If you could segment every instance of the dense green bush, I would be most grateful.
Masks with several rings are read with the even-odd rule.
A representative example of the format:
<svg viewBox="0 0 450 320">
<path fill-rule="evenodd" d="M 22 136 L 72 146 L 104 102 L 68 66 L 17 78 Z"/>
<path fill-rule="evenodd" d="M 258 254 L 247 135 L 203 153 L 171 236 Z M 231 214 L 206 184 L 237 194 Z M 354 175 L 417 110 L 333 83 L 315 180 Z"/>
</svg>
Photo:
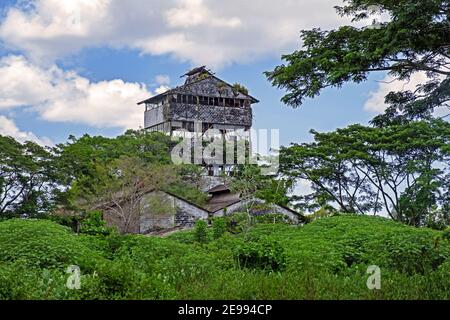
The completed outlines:
<svg viewBox="0 0 450 320">
<path fill-rule="evenodd" d="M 104 219 L 103 221 L 103 216 L 102 212 L 98 211 L 87 212 L 83 218 L 80 224 L 80 233 L 92 235 L 109 235 L 112 231 L 112 229 L 107 227 Z"/>
<path fill-rule="evenodd" d="M 78 265 L 83 268 L 90 270 L 95 263 L 95 261 L 100 255 L 96 252 L 90 249 L 78 240 L 78 236 L 72 232 L 69 228 L 58 225 L 50 221 L 44 220 L 26 220 L 15 219 L 6 221 L 0 223 L 0 262 L 13 262 L 20 259 L 29 266 L 40 268 L 51 268 L 66 267 L 70 265 Z"/>
<path fill-rule="evenodd" d="M 269 223 L 276 224 L 290 224 L 293 222 L 286 215 L 282 214 L 264 214 L 262 215 L 258 215 L 254 217 L 254 222 L 256 223 L 260 223 L 271 224 Z"/>
<path fill-rule="evenodd" d="M 443 233 L 443 237 L 448 240 L 450 240 L 450 227 L 449 227 L 445 229 Z"/>
<path fill-rule="evenodd" d="M 322 218 L 304 226 L 295 226 L 282 223 L 258 223 L 244 228 L 236 234 L 223 232 L 223 225 L 207 228 L 206 224 L 195 230 L 176 233 L 166 238 L 116 234 L 77 235 L 68 228 L 49 221 L 27 220 L 11 220 L 0 222 L 0 299 L 450 299 L 450 245 L 443 232 L 408 227 L 382 218 L 346 215 Z M 381 290 L 368 290 L 366 285 L 368 265 L 378 265 L 381 269 Z M 81 290 L 67 289 L 67 266 L 73 264 L 81 266 Z M 218 219 L 225 222 L 236 217 Z"/>
<path fill-rule="evenodd" d="M 202 220 L 198 220 L 195 224 L 195 240 L 199 243 L 206 243 L 207 241 L 207 224 L 206 222 Z"/>
<path fill-rule="evenodd" d="M 234 248 L 235 255 L 241 267 L 246 268 L 279 271 L 283 270 L 285 267 L 285 257 L 284 250 L 277 241 L 267 237 L 261 237 L 250 241 L 246 241 L 241 243 Z"/>
<path fill-rule="evenodd" d="M 215 218 L 213 221 L 212 228 L 213 226 L 213 235 L 214 239 L 218 239 L 224 235 L 227 230 L 227 223 L 225 219 L 226 218 L 220 217 L 219 218 Z"/>
</svg>

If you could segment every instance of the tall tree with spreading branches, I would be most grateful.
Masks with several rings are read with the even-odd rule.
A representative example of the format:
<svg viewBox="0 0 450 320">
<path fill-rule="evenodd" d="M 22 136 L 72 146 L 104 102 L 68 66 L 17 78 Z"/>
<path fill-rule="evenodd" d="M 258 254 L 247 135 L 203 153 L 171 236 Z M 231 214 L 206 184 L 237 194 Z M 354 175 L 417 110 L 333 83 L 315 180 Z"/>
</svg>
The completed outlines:
<svg viewBox="0 0 450 320">
<path fill-rule="evenodd" d="M 289 106 L 298 107 L 308 98 L 317 97 L 326 87 L 339 87 L 349 82 L 359 83 L 365 81 L 370 73 L 378 71 L 388 73 L 398 80 L 408 80 L 416 73 L 420 72 L 426 75 L 428 80 L 412 91 L 391 92 L 386 97 L 386 102 L 389 106 L 384 114 L 376 117 L 372 122 L 378 126 L 414 120 L 431 118 L 435 109 L 439 107 L 450 110 L 450 0 L 346 0 L 344 6 L 336 7 L 338 13 L 343 16 L 350 16 L 356 22 L 369 18 L 377 11 L 388 17 L 386 22 L 379 23 L 376 27 L 371 26 L 365 27 L 343 26 L 335 30 L 325 31 L 319 29 L 305 30 L 301 33 L 303 47 L 295 52 L 282 56 L 285 63 L 266 73 L 266 75 L 273 85 L 287 90 L 287 94 L 281 100 Z"/>
</svg>

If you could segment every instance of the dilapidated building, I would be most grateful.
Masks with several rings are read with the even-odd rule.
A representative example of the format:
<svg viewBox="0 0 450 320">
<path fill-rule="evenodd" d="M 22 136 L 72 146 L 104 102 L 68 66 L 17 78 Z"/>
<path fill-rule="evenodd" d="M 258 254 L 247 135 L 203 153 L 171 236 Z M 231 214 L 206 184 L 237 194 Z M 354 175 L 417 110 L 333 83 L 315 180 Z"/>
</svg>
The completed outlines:
<svg viewBox="0 0 450 320">
<path fill-rule="evenodd" d="M 240 85 L 231 85 L 217 77 L 204 66 L 191 70 L 185 74 L 186 79 L 183 85 L 170 90 L 164 93 L 140 102 L 139 105 L 145 105 L 145 129 L 153 132 L 157 131 L 172 135 L 178 131 L 199 133 L 202 137 L 211 128 L 226 140 L 228 132 L 239 130 L 247 131 L 251 129 L 253 120 L 252 111 L 252 105 L 259 102 L 256 98 L 250 96 L 245 88 Z M 246 212 L 250 207 L 259 209 L 253 210 L 252 214 L 257 215 L 271 213 L 283 214 L 294 223 L 302 222 L 303 217 L 289 208 L 276 205 L 265 204 L 263 200 L 257 199 L 251 199 L 243 200 L 238 193 L 233 193 L 227 185 L 222 182 L 220 175 L 236 165 L 233 159 L 233 163 L 226 162 L 221 165 L 200 163 L 206 168 L 208 173 L 204 178 L 205 191 L 210 195 L 206 204 L 198 205 L 169 192 L 157 191 L 148 192 L 134 209 L 124 232 L 147 234 L 163 229 L 183 228 L 191 227 L 199 220 L 210 221 L 215 217 L 220 217 L 237 212 Z M 120 225 L 119 221 L 114 221 L 114 214 L 109 214 L 107 209 L 104 216 L 109 225 Z M 234 158 L 234 148 L 232 152 Z"/>
<path fill-rule="evenodd" d="M 204 133 L 211 129 L 218 131 L 225 137 L 227 132 L 242 130 L 247 132 L 252 126 L 253 117 L 252 110 L 252 105 L 260 101 L 250 95 L 245 88 L 239 85 L 232 85 L 220 79 L 204 66 L 193 69 L 182 76 L 186 78 L 185 83 L 164 93 L 145 100 L 138 103 L 138 105 L 145 105 L 145 112 L 144 121 L 146 130 L 163 132 L 172 135 L 176 132 L 184 131 Z M 229 172 L 232 167 L 225 160 L 223 164 L 205 165 L 209 176 L 218 176 L 223 172 Z"/>
<path fill-rule="evenodd" d="M 130 219 L 131 225 L 127 226 L 127 232 L 143 234 L 147 234 L 163 230 L 168 230 L 176 228 L 192 228 L 197 220 L 203 220 L 209 222 L 214 218 L 232 214 L 238 212 L 246 212 L 250 205 L 252 215 L 275 214 L 282 214 L 293 223 L 299 223 L 303 222 L 303 216 L 299 214 L 295 211 L 287 207 L 271 204 L 263 205 L 264 201 L 258 199 L 246 200 L 242 200 L 238 194 L 233 192 L 225 185 L 220 185 L 208 191 L 209 195 L 208 201 L 203 205 L 198 205 L 169 192 L 159 191 L 154 191 L 150 192 L 143 197 L 138 210 L 134 213 L 134 217 Z M 114 219 L 114 214 L 109 214 L 106 210 L 104 217 L 109 226 L 116 226 L 120 225 Z"/>
<path fill-rule="evenodd" d="M 194 131 L 194 122 L 202 122 L 204 132 L 212 127 L 221 130 L 234 129 L 250 129 L 252 125 L 252 104 L 260 102 L 240 88 L 231 85 L 217 77 L 204 66 L 192 70 L 185 74 L 186 79 L 183 85 L 138 103 L 140 105 L 145 104 L 145 126 L 146 130 L 172 133 L 179 129 L 185 129 L 189 131 Z"/>
</svg>

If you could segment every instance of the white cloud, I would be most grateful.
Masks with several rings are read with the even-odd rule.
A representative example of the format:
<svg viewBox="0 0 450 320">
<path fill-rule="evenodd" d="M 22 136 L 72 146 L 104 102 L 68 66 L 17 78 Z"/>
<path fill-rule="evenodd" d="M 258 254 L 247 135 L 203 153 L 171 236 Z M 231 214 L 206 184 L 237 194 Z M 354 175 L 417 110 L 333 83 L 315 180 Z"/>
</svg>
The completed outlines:
<svg viewBox="0 0 450 320">
<path fill-rule="evenodd" d="M 25 132 L 20 130 L 13 121 L 5 117 L 0 115 L 0 135 L 14 137 L 18 142 L 32 141 L 37 143 L 43 146 L 52 146 L 53 142 L 48 138 L 45 137 L 39 138 L 31 132 Z"/>
<path fill-rule="evenodd" d="M 283 0 L 274 1 L 264 0 L 243 1 L 239 0 L 218 1 L 206 0 L 155 0 L 151 1 L 137 0 L 73 0 L 69 1 L 53 0 L 34 0 L 35 8 L 27 11 L 18 7 L 9 9 L 0 27 L 0 37 L 8 47 L 20 50 L 34 62 L 42 63 L 52 61 L 56 58 L 73 54 L 85 47 L 108 46 L 115 48 L 124 47 L 136 49 L 142 53 L 155 55 L 168 54 L 178 59 L 195 64 L 206 64 L 214 68 L 237 62 L 247 62 L 259 57 L 272 56 L 278 57 L 282 54 L 298 46 L 300 30 L 314 27 L 330 28 L 349 21 L 338 16 L 332 6 L 342 3 L 340 0 L 325 0 L 305 1 Z"/>
<path fill-rule="evenodd" d="M 431 80 L 427 76 L 425 72 L 416 72 L 411 76 L 409 81 L 405 81 L 397 80 L 392 76 L 388 75 L 380 82 L 377 89 L 369 93 L 369 97 L 364 105 L 364 109 L 369 112 L 378 113 L 383 113 L 386 109 L 389 106 L 385 104 L 385 96 L 391 92 L 406 91 L 410 91 L 414 92 L 417 88 L 418 85 L 426 83 Z M 435 112 L 437 116 L 443 116 L 448 109 L 444 107 L 445 108 L 437 108 Z"/>
<path fill-rule="evenodd" d="M 161 94 L 166 92 L 171 89 L 170 87 L 165 85 L 161 85 L 161 86 L 156 89 L 155 88 L 155 93 L 157 94 Z"/>
<path fill-rule="evenodd" d="M 52 80 L 54 70 L 50 69 L 46 72 L 42 72 L 39 68 L 28 63 L 23 57 L 17 56 L 10 56 L 0 59 L 0 109 L 10 108 L 27 105 L 33 105 L 44 102 L 48 92 L 53 91 Z"/>
<path fill-rule="evenodd" d="M 26 107 L 38 113 L 42 119 L 53 122 L 68 122 L 84 124 L 96 127 L 106 127 L 137 128 L 143 124 L 142 108 L 137 106 L 136 102 L 152 96 L 144 84 L 136 83 L 127 83 L 122 80 L 116 80 L 96 82 L 91 82 L 87 79 L 71 71 L 64 71 L 55 66 L 47 67 L 38 67 L 29 62 L 22 56 L 10 56 L 0 59 L 0 109 Z"/>
<path fill-rule="evenodd" d="M 235 28 L 241 26 L 242 22 L 240 18 L 234 17 L 225 18 L 218 14 L 215 15 L 205 4 L 203 0 L 180 0 L 178 6 L 167 11 L 166 14 L 166 19 L 169 26 L 172 27 L 189 28 L 194 26 L 215 27 Z"/>
<path fill-rule="evenodd" d="M 156 83 L 160 85 L 166 85 L 170 84 L 171 81 L 169 76 L 167 75 L 157 75 L 155 78 Z"/>
<path fill-rule="evenodd" d="M 312 187 L 312 183 L 310 181 L 302 179 L 300 179 L 296 181 L 295 187 L 292 193 L 294 195 L 304 196 L 312 193 L 313 191 Z"/>
</svg>

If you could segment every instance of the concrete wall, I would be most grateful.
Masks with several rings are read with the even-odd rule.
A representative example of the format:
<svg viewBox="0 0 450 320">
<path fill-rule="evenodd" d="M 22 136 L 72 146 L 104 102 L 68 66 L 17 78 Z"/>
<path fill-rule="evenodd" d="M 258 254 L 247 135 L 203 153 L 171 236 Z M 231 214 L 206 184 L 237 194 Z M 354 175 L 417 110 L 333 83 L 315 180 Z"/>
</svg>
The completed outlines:
<svg viewBox="0 0 450 320">
<path fill-rule="evenodd" d="M 194 205 L 180 199 L 172 195 L 162 192 L 154 192 L 145 196 L 141 204 L 140 227 L 140 233 L 145 234 L 155 230 L 172 228 L 180 226 L 185 227 L 193 227 L 196 221 L 200 219 L 207 221 L 209 216 L 208 212 Z"/>
<path fill-rule="evenodd" d="M 174 197 L 162 192 L 155 192 L 147 195 L 143 198 L 141 202 L 140 223 L 140 233 L 144 234 L 154 230 L 172 228 L 175 222 L 175 201 Z"/>
<path fill-rule="evenodd" d="M 232 87 L 231 87 L 221 80 L 215 77 L 211 76 L 199 81 L 186 85 L 182 87 L 178 90 L 174 90 L 176 93 L 189 94 L 197 96 L 206 96 L 224 98 L 249 99 L 246 95 L 234 91 Z"/>
<path fill-rule="evenodd" d="M 174 198 L 175 202 L 176 211 L 175 222 L 175 226 L 192 227 L 194 226 L 196 221 L 201 219 L 207 221 L 209 217 L 209 213 L 207 211 L 186 202 L 178 198 Z"/>
</svg>

